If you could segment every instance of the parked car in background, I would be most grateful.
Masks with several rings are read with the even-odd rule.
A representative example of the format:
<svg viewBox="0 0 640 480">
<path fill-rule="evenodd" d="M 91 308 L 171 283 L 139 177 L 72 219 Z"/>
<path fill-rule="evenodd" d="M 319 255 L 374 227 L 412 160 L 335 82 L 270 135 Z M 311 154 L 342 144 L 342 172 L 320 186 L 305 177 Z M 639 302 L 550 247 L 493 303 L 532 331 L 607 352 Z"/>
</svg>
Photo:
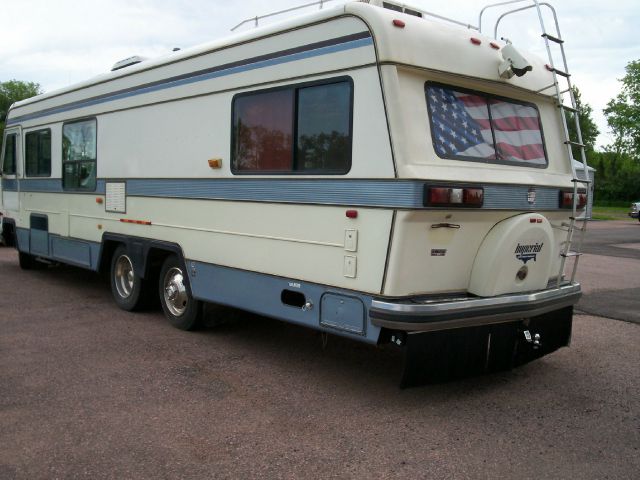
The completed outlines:
<svg viewBox="0 0 640 480">
<path fill-rule="evenodd" d="M 630 217 L 636 219 L 640 220 L 640 201 L 636 202 L 632 202 L 631 207 L 629 214 Z"/>
</svg>

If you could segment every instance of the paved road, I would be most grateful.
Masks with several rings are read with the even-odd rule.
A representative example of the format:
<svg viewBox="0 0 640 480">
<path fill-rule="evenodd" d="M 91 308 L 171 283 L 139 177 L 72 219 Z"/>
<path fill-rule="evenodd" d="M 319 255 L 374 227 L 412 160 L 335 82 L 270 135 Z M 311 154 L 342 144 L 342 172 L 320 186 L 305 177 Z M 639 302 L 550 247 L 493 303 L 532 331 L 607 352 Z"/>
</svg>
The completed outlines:
<svg viewBox="0 0 640 480">
<path fill-rule="evenodd" d="M 327 477 L 350 478 L 542 478 L 619 479 L 637 478 L 640 465 L 640 325 L 584 315 L 575 316 L 573 345 L 515 371 L 446 384 L 406 390 L 396 388 L 402 360 L 394 349 L 376 349 L 331 336 L 325 349 L 314 331 L 242 313 L 233 323 L 191 334 L 171 328 L 158 311 L 133 315 L 116 309 L 104 279 L 69 266 L 25 273 L 18 268 L 15 251 L 0 249 L 0 479 L 139 478 L 286 478 Z M 619 283 L 615 272 L 605 272 L 596 255 L 586 255 L 581 276 L 586 288 L 594 292 L 603 280 L 610 288 Z"/>
<path fill-rule="evenodd" d="M 589 254 L 602 255 L 624 258 L 628 258 L 640 260 L 640 222 L 634 219 L 630 219 L 625 221 L 595 221 L 589 222 L 587 233 L 583 247 L 583 251 Z"/>
<path fill-rule="evenodd" d="M 583 250 L 585 254 L 580 261 L 578 279 L 583 285 L 584 295 L 578 305 L 578 309 L 584 313 L 638 323 L 640 323 L 640 222 L 631 219 L 627 221 L 590 222 L 586 236 Z"/>
</svg>

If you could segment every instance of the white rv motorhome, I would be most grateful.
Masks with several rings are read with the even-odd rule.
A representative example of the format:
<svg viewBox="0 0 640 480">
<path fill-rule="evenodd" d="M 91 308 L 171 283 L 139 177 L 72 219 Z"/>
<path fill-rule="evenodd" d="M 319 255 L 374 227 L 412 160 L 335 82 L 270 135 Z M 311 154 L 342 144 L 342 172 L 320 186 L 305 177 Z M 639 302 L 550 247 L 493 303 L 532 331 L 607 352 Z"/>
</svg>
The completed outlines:
<svg viewBox="0 0 640 480">
<path fill-rule="evenodd" d="M 574 99 L 560 85 L 571 81 L 565 65 L 558 67 L 525 53 L 470 26 L 430 19 L 433 15 L 390 2 L 354 1 L 230 36 L 224 40 L 150 60 L 134 57 L 92 80 L 14 104 L 7 115 L 2 154 L 1 212 L 3 236 L 17 247 L 22 268 L 58 262 L 110 273 L 114 301 L 125 310 L 139 310 L 150 296 L 159 296 L 166 318 L 177 328 L 194 329 L 201 320 L 204 302 L 228 305 L 377 345 L 391 342 L 407 350 L 405 385 L 516 366 L 569 344 L 573 306 L 581 295 L 573 267 L 565 276 L 565 259 L 577 255 L 574 237 L 584 233 L 585 182 L 577 178 L 570 149 L 581 141 L 568 138 L 563 99 Z M 524 0 L 513 11 L 551 9 L 547 4 Z M 549 48 L 563 48 L 559 31 L 542 35 Z"/>
</svg>

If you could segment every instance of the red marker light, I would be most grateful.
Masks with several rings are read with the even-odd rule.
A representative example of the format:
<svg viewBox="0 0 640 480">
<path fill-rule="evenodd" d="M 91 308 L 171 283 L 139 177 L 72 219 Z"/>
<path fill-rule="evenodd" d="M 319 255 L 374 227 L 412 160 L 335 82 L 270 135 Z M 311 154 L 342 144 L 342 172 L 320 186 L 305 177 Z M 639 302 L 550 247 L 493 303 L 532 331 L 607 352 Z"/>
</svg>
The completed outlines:
<svg viewBox="0 0 640 480">
<path fill-rule="evenodd" d="M 490 42 L 490 46 L 494 49 L 499 50 L 501 48 L 500 45 L 495 42 Z"/>
<path fill-rule="evenodd" d="M 426 187 L 424 201 L 425 206 L 444 206 L 467 207 L 482 207 L 484 199 L 484 190 L 480 188 L 446 187 Z"/>
<path fill-rule="evenodd" d="M 397 19 L 394 19 L 392 23 L 393 23 L 394 26 L 400 28 L 404 28 L 405 26 L 405 22 L 401 20 Z"/>
<path fill-rule="evenodd" d="M 471 37 L 470 40 L 472 44 L 477 45 L 481 45 L 481 40 L 475 37 Z"/>
<path fill-rule="evenodd" d="M 429 189 L 428 198 L 428 203 L 433 205 L 442 204 L 450 204 L 449 196 L 450 198 L 449 188 L 434 187 Z"/>
<path fill-rule="evenodd" d="M 467 205 L 474 205 L 481 206 L 483 203 L 483 198 L 484 194 L 483 189 L 479 188 L 465 188 L 463 192 L 463 203 Z"/>
<path fill-rule="evenodd" d="M 346 217 L 349 218 L 354 219 L 358 217 L 358 211 L 356 210 L 347 210 L 346 213 Z"/>
</svg>

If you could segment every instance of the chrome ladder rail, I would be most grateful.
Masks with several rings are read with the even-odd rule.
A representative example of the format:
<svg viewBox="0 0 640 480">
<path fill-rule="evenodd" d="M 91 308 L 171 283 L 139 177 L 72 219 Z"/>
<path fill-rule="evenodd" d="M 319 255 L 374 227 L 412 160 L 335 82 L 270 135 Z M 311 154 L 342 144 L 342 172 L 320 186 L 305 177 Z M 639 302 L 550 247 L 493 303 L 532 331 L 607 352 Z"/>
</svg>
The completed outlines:
<svg viewBox="0 0 640 480">
<path fill-rule="evenodd" d="M 498 27 L 501 20 L 509 15 L 530 9 L 536 9 L 549 61 L 549 69 L 553 75 L 553 83 L 537 93 L 553 88 L 562 121 L 565 145 L 572 175 L 573 191 L 572 211 L 569 222 L 562 224 L 567 234 L 560 253 L 561 259 L 557 280 L 558 289 L 562 283 L 567 258 L 575 258 L 569 282 L 574 283 L 588 219 L 586 213 L 591 196 L 590 179 L 588 169 L 585 147 L 580 126 L 580 119 L 564 47 L 564 41 L 561 35 L 557 14 L 553 6 L 548 3 L 537 0 L 513 0 L 496 3 L 486 6 L 480 11 L 479 24 L 480 30 L 482 25 L 482 17 L 485 11 L 490 8 L 529 1 L 529 5 L 509 10 L 498 17 L 494 29 L 494 37 L 497 38 Z M 551 34 L 547 31 L 541 7 L 547 7 L 552 13 L 555 26 L 555 34 Z M 585 179 L 579 178 L 573 162 L 573 147 L 579 148 L 581 161 Z M 552 44 L 558 45 L 561 54 L 562 69 L 556 68 L 551 48 Z M 575 123 L 576 141 L 571 140 L 567 118 L 567 112 L 571 114 Z M 579 217 L 578 207 L 579 195 L 584 189 L 586 194 L 586 203 L 584 213 Z M 565 94 L 569 95 L 570 105 L 565 104 Z M 565 82 L 566 88 L 561 88 L 560 81 Z M 578 238 L 574 242 L 574 234 L 578 230 Z"/>
</svg>

